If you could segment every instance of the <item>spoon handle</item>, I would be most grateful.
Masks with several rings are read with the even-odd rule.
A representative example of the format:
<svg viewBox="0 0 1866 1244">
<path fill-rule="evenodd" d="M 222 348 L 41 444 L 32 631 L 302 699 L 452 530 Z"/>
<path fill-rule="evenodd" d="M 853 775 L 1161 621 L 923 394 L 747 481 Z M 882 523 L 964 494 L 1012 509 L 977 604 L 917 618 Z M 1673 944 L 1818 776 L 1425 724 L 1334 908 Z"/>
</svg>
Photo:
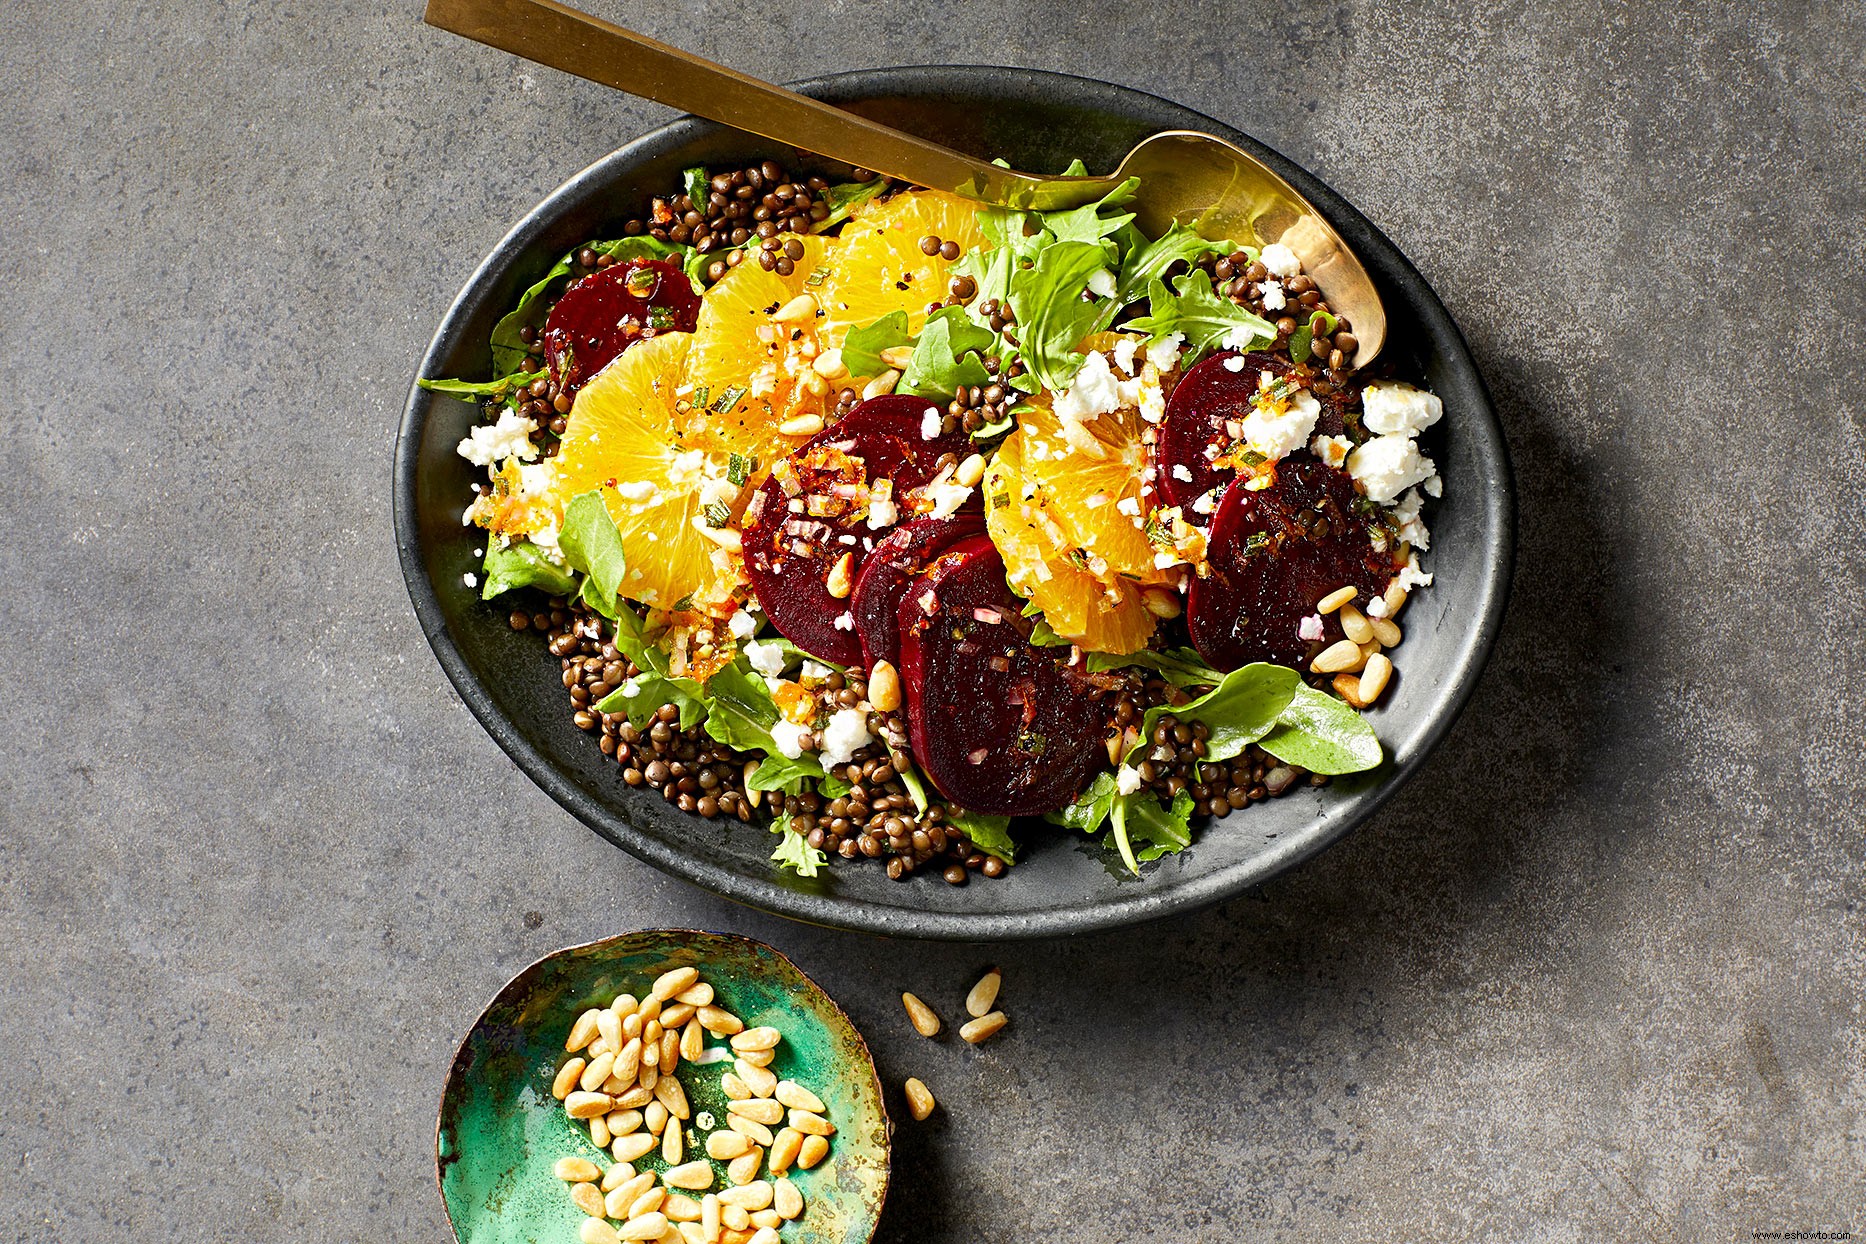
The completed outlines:
<svg viewBox="0 0 1866 1244">
<path fill-rule="evenodd" d="M 1014 201 L 1021 190 L 1040 181 L 959 153 L 703 59 L 551 0 L 428 0 L 426 23 L 573 75 L 777 141 L 919 185 L 956 192 L 993 202 Z"/>
</svg>

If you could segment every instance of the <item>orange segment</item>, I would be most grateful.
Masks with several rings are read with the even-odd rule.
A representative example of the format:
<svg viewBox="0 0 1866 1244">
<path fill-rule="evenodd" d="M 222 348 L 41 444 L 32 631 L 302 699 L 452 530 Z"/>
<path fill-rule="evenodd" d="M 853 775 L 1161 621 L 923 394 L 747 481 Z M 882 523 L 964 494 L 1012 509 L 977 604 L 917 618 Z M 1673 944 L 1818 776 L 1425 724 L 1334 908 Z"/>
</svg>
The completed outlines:
<svg viewBox="0 0 1866 1244">
<path fill-rule="evenodd" d="M 720 452 L 755 457 L 762 468 L 800 444 L 803 436 L 786 437 L 776 430 L 784 421 L 803 415 L 824 413 L 828 385 L 819 379 L 812 385 L 811 360 L 819 349 L 819 316 L 779 324 L 771 317 L 801 294 L 819 292 L 809 284 L 824 263 L 825 239 L 809 235 L 798 239 L 806 250 L 789 277 L 766 271 L 753 259 L 740 264 L 707 291 L 703 298 L 679 396 L 691 404 L 681 422 L 693 443 Z"/>
<path fill-rule="evenodd" d="M 919 240 L 930 235 L 957 243 L 962 252 L 982 242 L 974 205 L 953 195 L 931 191 L 905 192 L 863 211 L 847 223 L 829 250 L 830 275 L 823 288 L 823 303 L 828 315 L 822 327 L 831 344 L 838 344 L 850 327 L 865 325 L 898 310 L 908 313 L 910 331 L 917 334 L 925 320 L 928 305 L 946 298 L 953 262 L 922 253 Z"/>
<path fill-rule="evenodd" d="M 722 478 L 727 470 L 723 455 L 685 444 L 678 433 L 674 396 L 689 352 L 690 334 L 667 333 L 634 345 L 578 391 L 556 459 L 554 491 L 560 504 L 591 489 L 600 489 L 620 534 L 628 564 L 622 594 L 659 609 L 691 608 L 719 614 L 730 612 L 732 594 L 743 582 L 738 557 L 701 534 L 695 524 L 702 508 L 702 485 L 710 478 Z"/>
</svg>

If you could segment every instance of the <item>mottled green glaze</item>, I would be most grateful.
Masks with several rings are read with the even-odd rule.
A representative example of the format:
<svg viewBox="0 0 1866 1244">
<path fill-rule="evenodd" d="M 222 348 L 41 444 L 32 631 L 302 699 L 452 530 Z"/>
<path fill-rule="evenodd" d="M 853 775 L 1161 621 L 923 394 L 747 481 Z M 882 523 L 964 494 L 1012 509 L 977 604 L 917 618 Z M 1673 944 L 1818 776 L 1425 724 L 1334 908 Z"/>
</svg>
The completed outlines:
<svg viewBox="0 0 1866 1244">
<path fill-rule="evenodd" d="M 890 1175 L 890 1127 L 872 1057 L 847 1015 L 784 955 L 752 939 L 711 932 L 651 929 L 559 951 L 526 968 L 498 993 L 463 1041 L 446 1081 L 437 1132 L 438 1177 L 445 1207 L 461 1244 L 575 1244 L 582 1217 L 551 1168 L 563 1155 L 581 1155 L 606 1168 L 611 1161 L 550 1095 L 552 1077 L 565 1059 L 564 1041 L 575 1018 L 588 1007 L 606 1005 L 621 991 L 643 996 L 655 977 L 675 967 L 694 966 L 714 986 L 720 1003 L 753 1026 L 769 1024 L 784 1033 L 772 1070 L 818 1094 L 837 1128 L 828 1157 L 815 1170 L 790 1172 L 806 1201 L 806 1213 L 782 1231 L 786 1244 L 865 1244 L 873 1236 Z M 711 1111 L 724 1127 L 725 1099 L 718 1085 L 725 1063 L 680 1068 L 695 1114 Z M 635 1164 L 638 1170 L 664 1168 L 657 1152 Z M 717 1163 L 717 1188 L 725 1186 L 724 1163 Z M 688 1160 L 705 1155 L 696 1145 Z"/>
</svg>

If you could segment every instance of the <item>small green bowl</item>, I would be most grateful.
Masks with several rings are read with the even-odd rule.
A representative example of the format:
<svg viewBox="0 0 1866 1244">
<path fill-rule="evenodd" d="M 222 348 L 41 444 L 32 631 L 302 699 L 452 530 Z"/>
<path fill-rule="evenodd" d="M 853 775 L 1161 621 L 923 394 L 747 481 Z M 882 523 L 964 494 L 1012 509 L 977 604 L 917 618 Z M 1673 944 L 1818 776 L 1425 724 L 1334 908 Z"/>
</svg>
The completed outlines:
<svg viewBox="0 0 1866 1244">
<path fill-rule="evenodd" d="M 842 1009 L 780 952 L 747 937 L 691 930 L 647 930 L 560 950 L 528 966 L 500 990 L 463 1039 L 446 1079 L 437 1128 L 437 1179 L 446 1211 L 460 1244 L 573 1243 L 583 1217 L 552 1170 L 561 1156 L 584 1156 L 607 1168 L 609 1157 L 593 1145 L 586 1130 L 569 1119 L 550 1091 L 570 1027 L 579 1014 L 626 991 L 643 997 L 650 982 L 669 969 L 693 965 L 714 987 L 720 1003 L 752 1026 L 770 1024 L 784 1033 L 772 1070 L 816 1092 L 837 1128 L 828 1157 L 816 1169 L 789 1173 L 805 1198 L 805 1214 L 782 1231 L 786 1244 L 868 1244 L 876 1228 L 890 1178 L 890 1125 L 873 1059 L 862 1037 Z M 716 1063 L 700 1074 L 682 1074 L 695 1114 L 708 1111 L 723 1121 L 726 1111 Z M 638 1169 L 661 1168 L 658 1153 L 636 1164 Z"/>
</svg>

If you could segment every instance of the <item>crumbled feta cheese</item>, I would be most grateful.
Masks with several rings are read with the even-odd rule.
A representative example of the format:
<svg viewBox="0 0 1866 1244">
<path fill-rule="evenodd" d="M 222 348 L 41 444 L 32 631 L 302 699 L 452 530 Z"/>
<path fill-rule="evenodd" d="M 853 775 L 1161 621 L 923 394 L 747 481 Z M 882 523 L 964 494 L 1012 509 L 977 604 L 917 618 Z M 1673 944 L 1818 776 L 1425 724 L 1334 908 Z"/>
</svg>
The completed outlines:
<svg viewBox="0 0 1866 1244">
<path fill-rule="evenodd" d="M 737 500 L 740 492 L 739 487 L 726 478 L 718 477 L 707 477 L 701 483 L 699 491 L 699 501 L 703 507 L 718 504 L 730 505 Z"/>
<path fill-rule="evenodd" d="M 1138 768 L 1131 766 L 1122 766 L 1117 775 L 1117 792 L 1123 795 L 1132 794 L 1139 790 L 1143 784 Z"/>
<path fill-rule="evenodd" d="M 508 407 L 503 410 L 495 424 L 474 426 L 468 437 L 458 443 L 457 452 L 476 466 L 488 467 L 511 456 L 527 462 L 537 458 L 538 450 L 529 438 L 537 430 L 537 424 Z"/>
<path fill-rule="evenodd" d="M 1359 446 L 1349 455 L 1347 466 L 1351 475 L 1363 484 L 1369 497 L 1377 503 L 1389 504 L 1404 490 L 1423 481 L 1436 472 L 1432 461 L 1419 455 L 1417 444 L 1409 437 L 1401 435 L 1381 435 L 1373 438 Z"/>
<path fill-rule="evenodd" d="M 1104 268 L 1092 273 L 1085 284 L 1089 292 L 1101 298 L 1112 298 L 1116 291 L 1116 281 L 1114 272 Z"/>
<path fill-rule="evenodd" d="M 637 503 L 648 500 L 655 494 L 655 484 L 649 481 L 619 481 L 616 486 L 617 493 L 625 500 Z"/>
<path fill-rule="evenodd" d="M 1212 513 L 1216 504 L 1217 490 L 1213 489 L 1202 494 L 1194 500 L 1191 507 L 1194 512 L 1201 515 L 1208 515 Z"/>
<path fill-rule="evenodd" d="M 669 465 L 668 478 L 670 483 L 681 489 L 697 489 L 705 475 L 706 457 L 704 450 L 693 449 L 677 454 Z"/>
<path fill-rule="evenodd" d="M 801 738 L 804 728 L 781 718 L 771 726 L 772 741 L 778 752 L 788 758 L 795 759 L 802 755 Z"/>
<path fill-rule="evenodd" d="M 1388 613 L 1387 605 L 1383 596 L 1377 596 L 1369 601 L 1364 611 L 1369 618 L 1385 618 Z"/>
<path fill-rule="evenodd" d="M 820 736 L 820 754 L 823 764 L 830 767 L 847 764 L 856 752 L 874 740 L 866 727 L 866 714 L 859 709 L 843 708 L 831 715 Z"/>
<path fill-rule="evenodd" d="M 466 586 L 470 588 L 474 588 L 478 586 L 478 576 L 472 572 L 468 572 L 463 575 L 463 581 Z"/>
<path fill-rule="evenodd" d="M 853 630 L 854 622 L 851 612 L 845 611 L 835 617 L 832 621 L 832 625 L 835 629 L 843 631 Z"/>
<path fill-rule="evenodd" d="M 1116 506 L 1117 511 L 1130 517 L 1138 517 L 1140 513 L 1140 504 L 1137 498 L 1127 497 L 1117 501 Z"/>
<path fill-rule="evenodd" d="M 540 462 L 523 464 L 518 467 L 519 481 L 518 492 L 524 497 L 539 497 L 549 492 L 555 481 L 555 467 L 550 460 Z"/>
<path fill-rule="evenodd" d="M 1182 332 L 1175 332 L 1156 342 L 1149 342 L 1146 351 L 1147 359 L 1160 373 L 1172 370 L 1178 363 L 1185 338 Z"/>
<path fill-rule="evenodd" d="M 1275 311 L 1284 309 L 1287 304 L 1284 289 L 1280 282 L 1274 281 L 1266 281 L 1259 284 L 1258 289 L 1265 311 Z"/>
<path fill-rule="evenodd" d="M 1224 360 L 1222 365 L 1225 370 L 1234 373 L 1241 373 L 1245 366 L 1245 361 L 1242 355 L 1236 355 Z"/>
<path fill-rule="evenodd" d="M 1420 516 L 1423 500 L 1419 490 L 1415 488 L 1407 492 L 1393 507 L 1391 513 L 1398 526 L 1401 539 L 1420 550 L 1429 549 L 1430 535 Z"/>
<path fill-rule="evenodd" d="M 1441 477 L 1435 474 L 1425 480 L 1422 486 L 1426 494 L 1434 498 L 1443 497 L 1443 482 Z"/>
<path fill-rule="evenodd" d="M 1313 642 L 1325 638 L 1324 622 L 1320 614 L 1312 614 L 1303 618 L 1299 625 L 1299 636 L 1302 640 Z"/>
<path fill-rule="evenodd" d="M 1182 463 L 1176 464 L 1172 467 L 1172 474 L 1173 478 L 1182 482 L 1192 482 L 1193 478 L 1189 468 Z"/>
<path fill-rule="evenodd" d="M 559 544 L 560 530 L 557 526 L 548 524 L 530 534 L 529 539 L 544 555 L 550 561 L 561 564 L 563 560 L 563 555 Z"/>
<path fill-rule="evenodd" d="M 1296 276 L 1301 270 L 1300 260 L 1290 248 L 1278 242 L 1264 247 L 1258 258 L 1269 271 L 1279 277 L 1287 279 Z"/>
<path fill-rule="evenodd" d="M 755 634 L 757 629 L 757 621 L 746 611 L 742 609 L 732 614 L 728 620 L 727 627 L 730 634 L 735 638 L 743 640 L 749 638 Z"/>
<path fill-rule="evenodd" d="M 1135 357 L 1142 344 L 1142 338 L 1130 336 L 1123 336 L 1113 346 L 1112 353 L 1115 364 L 1127 375 L 1132 376 L 1137 374 Z"/>
<path fill-rule="evenodd" d="M 1153 561 L 1156 569 L 1168 569 L 1181 563 L 1182 559 L 1172 552 L 1163 551 L 1155 553 Z"/>
<path fill-rule="evenodd" d="M 1248 351 L 1262 344 L 1262 340 L 1249 326 L 1237 325 L 1227 331 L 1220 343 L 1223 348 L 1241 351 Z"/>
<path fill-rule="evenodd" d="M 1344 436 L 1325 436 L 1317 435 L 1311 443 L 1310 449 L 1315 456 L 1329 466 L 1340 468 L 1353 448 L 1353 442 Z"/>
<path fill-rule="evenodd" d="M 805 659 L 800 669 L 800 678 L 816 681 L 826 680 L 833 671 L 826 665 L 813 659 Z"/>
<path fill-rule="evenodd" d="M 1274 461 L 1308 444 L 1321 409 L 1319 401 L 1306 391 L 1298 391 L 1290 396 L 1286 407 L 1280 412 L 1255 405 L 1242 421 L 1243 438 L 1253 450 Z"/>
<path fill-rule="evenodd" d="M 941 427 L 941 419 L 939 410 L 935 407 L 929 406 L 924 411 L 921 418 L 920 433 L 922 439 L 927 440 L 935 439 L 940 435 Z"/>
<path fill-rule="evenodd" d="M 1151 424 L 1159 424 L 1164 420 L 1166 402 L 1164 393 L 1158 381 L 1158 370 L 1144 372 L 1140 384 L 1138 407 L 1143 420 Z"/>
<path fill-rule="evenodd" d="M 781 674 L 786 663 L 786 654 L 781 645 L 774 641 L 762 642 L 754 642 L 744 644 L 744 651 L 753 669 L 768 677 L 775 677 Z"/>
<path fill-rule="evenodd" d="M 925 487 L 925 495 L 934 505 L 929 515 L 936 518 L 947 517 L 954 513 L 972 494 L 973 488 L 957 484 L 952 478 L 954 468 L 948 465 Z"/>
<path fill-rule="evenodd" d="M 1433 575 L 1422 571 L 1416 554 L 1400 571 L 1397 581 L 1401 589 L 1410 591 L 1414 587 L 1430 586 L 1433 581 Z"/>
<path fill-rule="evenodd" d="M 1069 389 L 1055 398 L 1054 413 L 1066 424 L 1084 421 L 1118 409 L 1120 405 L 1119 385 L 1105 356 L 1097 352 L 1087 355 Z"/>
<path fill-rule="evenodd" d="M 871 530 L 879 530 L 897 525 L 899 519 L 898 506 L 891 497 L 879 497 L 871 495 L 865 525 Z"/>
<path fill-rule="evenodd" d="M 1400 381 L 1375 381 L 1366 386 L 1363 396 L 1363 423 L 1370 432 L 1383 435 L 1390 434 L 1414 435 L 1437 422 L 1443 416 L 1442 400 L 1436 395 Z"/>
</svg>

